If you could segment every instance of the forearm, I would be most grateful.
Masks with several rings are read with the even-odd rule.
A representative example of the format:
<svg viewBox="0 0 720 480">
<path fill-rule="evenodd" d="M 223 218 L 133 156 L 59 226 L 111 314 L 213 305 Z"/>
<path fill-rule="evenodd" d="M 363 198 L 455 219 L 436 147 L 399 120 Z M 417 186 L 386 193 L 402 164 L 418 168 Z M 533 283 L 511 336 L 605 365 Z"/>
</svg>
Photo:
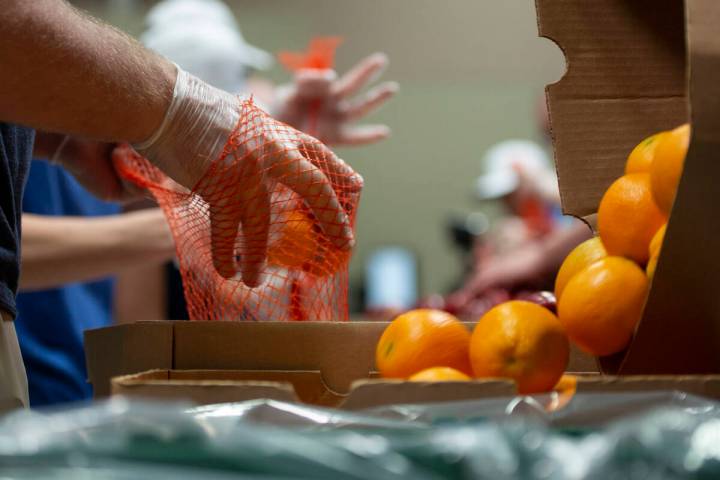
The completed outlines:
<svg viewBox="0 0 720 480">
<path fill-rule="evenodd" d="M 171 101 L 176 74 L 175 65 L 145 49 L 126 35 L 78 11 L 62 0 L 6 0 L 0 12 L 0 72 L 0 120 L 27 125 L 42 130 L 65 133 L 110 141 L 140 142 L 150 137 L 159 126 Z"/>
<path fill-rule="evenodd" d="M 128 268 L 166 261 L 174 255 L 174 245 L 164 218 L 159 210 L 154 209 L 115 216 L 90 218 L 72 217 L 50 217 L 27 214 L 23 216 L 22 261 L 20 288 L 26 290 L 53 288 L 68 283 L 92 280 L 116 273 Z"/>
<path fill-rule="evenodd" d="M 592 233 L 588 226 L 579 220 L 576 220 L 571 227 L 556 230 L 547 235 L 541 242 L 541 248 L 542 254 L 540 257 L 539 269 L 541 274 L 547 274 L 556 272 L 567 255 L 579 244 L 585 240 L 591 238 Z"/>
</svg>

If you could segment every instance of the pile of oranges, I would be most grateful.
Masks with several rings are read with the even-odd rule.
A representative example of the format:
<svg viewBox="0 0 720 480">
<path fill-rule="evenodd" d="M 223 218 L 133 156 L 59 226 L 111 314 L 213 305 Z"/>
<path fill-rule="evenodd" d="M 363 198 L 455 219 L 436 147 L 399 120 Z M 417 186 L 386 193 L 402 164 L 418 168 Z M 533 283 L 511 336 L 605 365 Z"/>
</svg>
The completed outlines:
<svg viewBox="0 0 720 480">
<path fill-rule="evenodd" d="M 666 227 L 681 175 L 690 139 L 690 126 L 686 124 L 673 130 L 659 133 L 641 141 L 629 155 L 623 175 L 610 185 L 601 200 L 598 211 L 598 237 L 589 240 L 576 247 L 564 261 L 556 278 L 555 292 L 558 303 L 558 316 L 570 339 L 586 352 L 598 356 L 608 355 L 619 352 L 627 347 L 641 318 L 649 283 L 655 271 Z"/>
<path fill-rule="evenodd" d="M 599 236 L 583 242 L 567 256 L 556 277 L 555 292 L 558 304 L 558 315 L 535 303 L 514 300 L 498 305 L 482 316 L 471 332 L 454 316 L 438 310 L 424 309 L 410 311 L 394 319 L 381 336 L 376 348 L 376 364 L 383 377 L 405 379 L 412 381 L 465 381 L 475 378 L 508 378 L 515 381 L 519 394 L 529 394 L 564 389 L 573 377 L 563 376 L 568 362 L 570 341 L 592 355 L 601 356 L 616 353 L 626 348 L 632 337 L 643 310 L 649 284 L 660 252 L 666 225 L 682 171 L 690 136 L 690 125 L 684 125 L 673 130 L 656 134 L 641 142 L 629 156 L 624 174 L 606 190 L 598 210 Z"/>
</svg>

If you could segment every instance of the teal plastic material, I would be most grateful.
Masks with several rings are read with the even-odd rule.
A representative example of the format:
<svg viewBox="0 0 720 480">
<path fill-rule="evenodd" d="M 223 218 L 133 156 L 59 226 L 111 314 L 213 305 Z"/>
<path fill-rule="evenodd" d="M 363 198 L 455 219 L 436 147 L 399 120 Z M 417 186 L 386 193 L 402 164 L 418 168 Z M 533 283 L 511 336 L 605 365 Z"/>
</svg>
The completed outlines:
<svg viewBox="0 0 720 480">
<path fill-rule="evenodd" d="M 643 394 L 607 394 L 577 395 L 567 407 L 553 414 L 544 413 L 542 397 L 505 398 L 426 405 L 399 405 L 352 413 L 263 400 L 199 407 L 177 404 L 139 402 L 120 399 L 53 412 L 19 412 L 0 418 L 0 478 L 5 479 L 231 479 L 481 479 L 618 479 L 720 478 L 720 403 L 679 393 L 659 392 Z"/>
</svg>

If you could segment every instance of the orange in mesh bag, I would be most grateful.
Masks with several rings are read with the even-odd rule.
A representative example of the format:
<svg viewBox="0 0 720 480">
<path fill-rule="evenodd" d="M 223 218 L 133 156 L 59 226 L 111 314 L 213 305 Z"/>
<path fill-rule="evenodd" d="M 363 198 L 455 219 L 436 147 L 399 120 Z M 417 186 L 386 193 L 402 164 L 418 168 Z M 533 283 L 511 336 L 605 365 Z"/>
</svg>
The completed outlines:
<svg viewBox="0 0 720 480">
<path fill-rule="evenodd" d="M 256 140 L 265 137 L 260 130 L 282 137 L 287 145 L 297 145 L 294 152 L 283 152 L 291 163 L 298 153 L 318 167 L 326 177 L 353 226 L 360 193 L 347 178 L 348 174 L 332 170 L 318 143 L 310 142 L 299 132 L 273 119 L 247 99 L 240 106 L 241 117 L 221 156 L 215 160 L 191 191 L 179 185 L 128 146 L 115 150 L 115 165 L 122 176 L 151 192 L 165 213 L 174 236 L 190 319 L 198 320 L 272 320 L 279 321 L 302 320 L 348 320 L 347 298 L 349 251 L 337 247 L 332 237 L 322 230 L 310 209 L 296 193 L 280 181 L 268 182 L 270 175 L 261 166 L 263 156 L 275 154 Z M 266 258 L 262 271 L 264 280 L 261 285 L 251 289 L 243 283 L 240 274 L 220 267 L 213 259 L 220 255 L 244 256 L 243 261 L 261 261 Z M 241 203 L 238 189 L 267 185 L 268 191 Z M 270 218 L 266 241 L 257 241 L 257 232 L 269 214 Z M 294 171 L 302 167 L 298 161 L 297 166 L 285 165 L 283 170 Z M 219 235 L 211 229 L 223 227 L 227 229 Z M 232 219 L 242 216 L 239 228 Z M 326 200 L 321 197 L 314 200 L 320 204 Z M 222 211 L 212 213 L 210 205 Z M 229 221 L 217 222 L 217 215 Z M 259 198 L 269 199 L 269 205 Z M 211 225 L 211 214 L 216 216 Z"/>
</svg>

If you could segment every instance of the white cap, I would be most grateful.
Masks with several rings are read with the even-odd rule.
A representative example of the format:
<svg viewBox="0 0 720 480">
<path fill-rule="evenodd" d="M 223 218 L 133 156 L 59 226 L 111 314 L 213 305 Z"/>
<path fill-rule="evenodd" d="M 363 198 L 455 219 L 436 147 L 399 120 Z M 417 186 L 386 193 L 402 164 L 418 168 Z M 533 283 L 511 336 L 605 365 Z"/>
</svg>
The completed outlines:
<svg viewBox="0 0 720 480">
<path fill-rule="evenodd" d="M 517 169 L 521 169 L 529 176 L 541 180 L 554 175 L 551 163 L 545 151 L 536 143 L 526 140 L 506 140 L 495 145 L 486 152 L 481 161 L 481 167 L 483 174 L 476 179 L 476 194 L 482 199 L 494 199 L 502 197 L 512 192 L 518 187 L 519 179 Z"/>
<path fill-rule="evenodd" d="M 141 38 L 145 45 L 168 58 L 190 73 L 219 88 L 234 93 L 239 93 L 244 87 L 248 68 L 267 69 L 273 62 L 272 55 L 247 43 L 243 36 L 230 8 L 219 0 L 164 0 L 154 7 L 147 16 L 148 28 Z"/>
</svg>

